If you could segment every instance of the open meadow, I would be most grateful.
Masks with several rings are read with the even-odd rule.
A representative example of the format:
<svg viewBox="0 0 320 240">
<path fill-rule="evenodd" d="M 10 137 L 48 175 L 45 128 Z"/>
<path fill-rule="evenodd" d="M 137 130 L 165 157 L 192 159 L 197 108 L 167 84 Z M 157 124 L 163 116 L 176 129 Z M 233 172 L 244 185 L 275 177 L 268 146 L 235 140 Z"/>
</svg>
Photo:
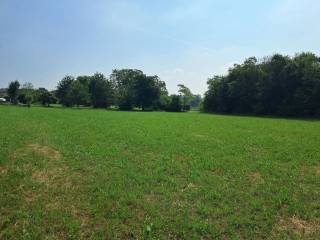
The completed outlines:
<svg viewBox="0 0 320 240">
<path fill-rule="evenodd" d="M 108 111 L 103 110 L 0 106 L 0 239 L 302 239 L 317 239 L 320 235 L 320 121 L 214 115 L 197 113 L 133 112 Z"/>
</svg>

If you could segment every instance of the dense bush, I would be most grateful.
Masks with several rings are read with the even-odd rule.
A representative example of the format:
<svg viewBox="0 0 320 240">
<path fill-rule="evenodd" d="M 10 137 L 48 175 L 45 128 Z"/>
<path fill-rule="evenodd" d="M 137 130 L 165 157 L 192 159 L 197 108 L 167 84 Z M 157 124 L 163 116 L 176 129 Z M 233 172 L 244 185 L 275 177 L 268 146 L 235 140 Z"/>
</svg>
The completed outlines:
<svg viewBox="0 0 320 240">
<path fill-rule="evenodd" d="M 182 112 L 184 107 L 180 96 L 178 95 L 172 95 L 171 94 L 170 99 L 168 106 L 167 104 L 166 111 L 173 112 Z"/>
<path fill-rule="evenodd" d="M 320 58 L 311 53 L 303 53 L 297 55 L 292 58 L 277 54 L 258 62 L 256 58 L 250 58 L 240 65 L 235 65 L 231 68 L 226 76 L 216 76 L 208 80 L 208 90 L 205 94 L 203 105 L 203 110 L 207 112 L 246 114 L 282 115 L 289 116 L 315 116 L 320 114 Z"/>
<path fill-rule="evenodd" d="M 17 104 L 18 102 L 18 97 L 20 85 L 19 81 L 15 80 L 17 81 L 12 81 L 9 85 L 7 92 L 11 103 L 13 104 Z"/>
<path fill-rule="evenodd" d="M 157 109 L 160 105 L 159 104 L 160 100 L 163 95 L 167 95 L 167 91 L 165 82 L 161 81 L 158 76 L 149 76 L 145 75 L 142 71 L 133 69 L 124 69 L 120 70 L 114 70 L 111 75 L 110 78 L 113 84 L 115 91 L 115 102 L 121 110 L 131 110 L 135 107 L 140 108 L 143 110 Z"/>
<path fill-rule="evenodd" d="M 41 103 L 44 106 L 46 106 L 49 107 L 51 103 L 52 104 L 56 102 L 56 99 L 51 92 L 44 88 L 40 88 L 36 91 L 38 92 L 37 97 L 37 101 Z"/>
</svg>

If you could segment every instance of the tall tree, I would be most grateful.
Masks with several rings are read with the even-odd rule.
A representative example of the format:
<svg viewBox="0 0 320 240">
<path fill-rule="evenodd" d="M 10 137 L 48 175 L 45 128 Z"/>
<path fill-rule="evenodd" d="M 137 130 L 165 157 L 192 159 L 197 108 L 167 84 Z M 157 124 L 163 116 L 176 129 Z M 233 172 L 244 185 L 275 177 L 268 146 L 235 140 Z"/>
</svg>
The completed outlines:
<svg viewBox="0 0 320 240">
<path fill-rule="evenodd" d="M 89 86 L 91 78 L 92 77 L 86 76 L 80 76 L 72 83 L 70 91 L 70 96 L 72 104 L 73 105 L 74 105 L 81 106 L 79 105 L 89 106 L 90 104 L 90 99 Z"/>
<path fill-rule="evenodd" d="M 91 101 L 94 108 L 105 108 L 109 106 L 113 103 L 113 90 L 111 82 L 106 79 L 104 75 L 100 73 L 96 73 L 91 78 L 89 85 L 89 90 L 91 98 Z"/>
<path fill-rule="evenodd" d="M 20 84 L 19 81 L 16 80 L 16 81 L 9 82 L 11 83 L 9 84 L 7 92 L 9 97 L 10 97 L 10 102 L 13 104 L 17 104 L 17 99 L 19 91 Z"/>
<path fill-rule="evenodd" d="M 161 89 L 158 85 L 159 79 L 157 76 L 151 76 L 141 75 L 140 77 L 136 79 L 134 86 L 134 100 L 135 106 L 140 107 L 141 107 L 143 111 L 146 109 L 152 109 L 155 103 L 159 98 L 161 93 Z"/>
<path fill-rule="evenodd" d="M 56 95 L 62 105 L 67 106 L 67 107 L 72 106 L 73 102 L 72 101 L 72 97 L 71 92 L 73 83 L 75 80 L 76 79 L 72 76 L 68 76 L 68 75 L 64 77 L 58 84 L 56 92 Z"/>
<path fill-rule="evenodd" d="M 143 78 L 144 76 L 143 72 L 139 70 L 133 69 L 124 69 L 120 70 L 113 70 L 112 75 L 111 73 L 110 79 L 115 89 L 115 97 L 116 103 L 122 111 L 123 110 L 132 110 L 135 104 L 135 88 L 134 88 L 137 80 Z"/>
<path fill-rule="evenodd" d="M 20 103 L 26 104 L 26 105 L 30 106 L 33 101 L 34 101 L 35 97 L 35 91 L 32 83 L 28 82 L 24 83 L 19 91 L 18 99 Z"/>
<path fill-rule="evenodd" d="M 167 107 L 170 102 L 170 96 L 168 95 L 168 91 L 166 87 L 166 84 L 163 80 L 162 82 L 159 77 L 155 77 L 154 80 L 155 80 L 155 84 L 158 89 L 159 93 L 159 95 L 153 102 L 153 108 L 157 110 L 166 110 Z"/>
<path fill-rule="evenodd" d="M 183 110 L 183 105 L 181 101 L 181 97 L 178 95 L 172 95 L 171 94 L 170 99 L 168 106 L 167 104 L 166 111 L 173 112 L 182 112 Z"/>
<path fill-rule="evenodd" d="M 36 91 L 38 91 L 38 101 L 44 106 L 48 107 L 55 102 L 55 99 L 52 93 L 47 90 L 48 89 L 42 88 L 40 88 Z"/>
<path fill-rule="evenodd" d="M 190 89 L 184 85 L 183 84 L 179 84 L 178 86 L 179 90 L 178 91 L 182 99 L 183 111 L 187 111 L 190 110 L 190 104 L 193 98 L 193 95 Z"/>
</svg>

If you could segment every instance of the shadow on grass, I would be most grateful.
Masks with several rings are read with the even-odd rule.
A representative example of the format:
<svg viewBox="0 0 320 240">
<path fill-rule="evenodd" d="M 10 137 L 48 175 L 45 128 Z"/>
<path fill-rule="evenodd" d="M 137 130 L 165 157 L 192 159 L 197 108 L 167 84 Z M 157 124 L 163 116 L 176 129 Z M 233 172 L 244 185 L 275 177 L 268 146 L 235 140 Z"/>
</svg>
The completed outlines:
<svg viewBox="0 0 320 240">
<path fill-rule="evenodd" d="M 266 119 L 277 120 L 283 120 L 300 121 L 315 122 L 319 122 L 320 120 L 320 116 L 318 117 L 314 117 L 302 116 L 301 117 L 274 115 L 261 115 L 239 114 L 234 114 L 207 112 L 202 112 L 198 110 L 192 110 L 188 112 L 175 112 L 156 110 L 146 110 L 142 111 L 141 109 L 135 108 L 131 110 L 121 110 L 115 107 L 103 108 L 95 108 L 88 106 L 81 106 L 67 107 L 60 104 L 52 104 L 49 106 L 45 106 L 38 104 L 34 104 L 30 106 L 21 104 L 16 105 L 8 104 L 0 104 L 0 106 L 4 106 L 27 107 L 35 107 L 53 109 L 58 109 L 81 110 L 100 110 L 120 112 L 135 112 L 146 113 L 150 112 L 177 113 L 186 113 L 197 114 L 210 115 L 227 117 L 231 117 L 254 118 Z"/>
<path fill-rule="evenodd" d="M 290 116 L 272 115 L 259 115 L 241 114 L 230 114 L 224 113 L 226 114 L 221 113 L 207 112 L 198 112 L 201 114 L 213 115 L 218 116 L 230 117 L 234 117 L 253 118 L 251 117 L 264 119 L 283 120 L 287 120 L 302 121 L 315 122 L 319 122 L 320 120 L 320 116 L 318 117 L 300 116 L 302 117 Z"/>
</svg>

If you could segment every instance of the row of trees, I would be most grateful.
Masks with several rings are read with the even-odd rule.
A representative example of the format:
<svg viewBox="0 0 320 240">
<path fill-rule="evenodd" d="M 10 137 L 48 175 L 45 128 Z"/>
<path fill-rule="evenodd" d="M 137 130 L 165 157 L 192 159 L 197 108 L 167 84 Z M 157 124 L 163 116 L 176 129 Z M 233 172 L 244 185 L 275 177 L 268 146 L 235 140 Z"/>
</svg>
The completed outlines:
<svg viewBox="0 0 320 240">
<path fill-rule="evenodd" d="M 179 85 L 179 95 L 169 95 L 166 86 L 165 82 L 161 81 L 158 76 L 148 76 L 139 70 L 131 69 L 114 70 L 109 78 L 100 73 L 89 76 L 85 75 L 76 77 L 70 76 L 66 76 L 59 82 L 55 91 L 49 91 L 43 88 L 35 90 L 30 83 L 24 84 L 20 89 L 20 84 L 17 80 L 10 83 L 7 92 L 11 103 L 15 104 L 20 103 L 29 105 L 35 102 L 40 102 L 44 105 L 49 105 L 57 102 L 67 107 L 78 106 L 91 106 L 95 108 L 107 108 L 111 106 L 117 107 L 121 110 L 130 110 L 137 108 L 144 110 L 160 110 L 180 112 L 190 110 L 191 106 L 195 107 L 199 106 L 201 100 L 201 96 L 192 94 L 189 88 L 183 85 Z"/>
<path fill-rule="evenodd" d="M 173 95 L 169 96 L 167 91 L 165 82 L 161 81 L 158 76 L 148 76 L 139 70 L 131 69 L 124 69 L 120 70 L 114 70 L 108 79 L 102 73 L 97 73 L 92 76 L 77 76 L 79 77 L 68 76 L 64 77 L 58 84 L 56 92 L 56 95 L 60 103 L 67 107 L 76 106 L 92 106 L 95 108 L 106 108 L 111 106 L 115 106 L 122 110 L 131 110 L 135 108 L 139 108 L 144 110 L 186 111 L 190 109 L 190 105 L 193 98 L 191 91 L 183 85 L 179 85 L 179 95 Z"/>
<path fill-rule="evenodd" d="M 43 105 L 48 106 L 52 103 L 54 103 L 58 100 L 54 97 L 54 93 L 51 92 L 44 88 L 42 88 L 34 89 L 33 85 L 30 83 L 24 83 L 21 87 L 21 84 L 17 80 L 10 83 L 7 90 L 7 97 L 9 101 L 13 104 L 17 104 L 18 102 L 24 104 L 28 106 L 32 103 L 40 103 Z"/>
<path fill-rule="evenodd" d="M 278 54 L 263 59 L 259 61 L 254 57 L 245 60 L 243 64 L 237 64 L 230 68 L 228 74 L 224 76 L 216 76 L 208 80 L 208 89 L 202 102 L 202 109 L 206 112 L 265 115 L 304 116 L 320 116 L 320 58 L 313 53 L 302 53 L 291 57 Z M 148 76 L 139 70 L 131 69 L 113 70 L 109 78 L 100 73 L 96 73 L 92 76 L 66 76 L 59 82 L 56 91 L 49 91 L 43 88 L 36 89 L 29 83 L 24 84 L 20 88 L 20 83 L 16 81 L 11 82 L 7 90 L 9 100 L 14 104 L 18 102 L 29 105 L 37 101 L 47 106 L 56 102 L 68 107 L 75 106 L 91 106 L 95 108 L 106 108 L 110 106 L 115 106 L 122 110 L 131 110 L 135 108 L 146 110 L 187 111 L 192 107 L 200 106 L 201 95 L 193 95 L 188 87 L 179 84 L 179 95 L 169 95 L 165 83 L 156 76 Z"/>
<path fill-rule="evenodd" d="M 208 90 L 205 94 L 203 105 L 203 110 L 207 112 L 229 113 L 240 114 L 253 114 L 295 116 L 320 116 L 320 58 L 314 54 L 310 53 L 302 53 L 292 57 L 285 56 L 277 54 L 259 61 L 254 57 L 246 60 L 243 64 L 235 65 L 231 68 L 226 76 L 216 76 L 208 80 Z"/>
</svg>

